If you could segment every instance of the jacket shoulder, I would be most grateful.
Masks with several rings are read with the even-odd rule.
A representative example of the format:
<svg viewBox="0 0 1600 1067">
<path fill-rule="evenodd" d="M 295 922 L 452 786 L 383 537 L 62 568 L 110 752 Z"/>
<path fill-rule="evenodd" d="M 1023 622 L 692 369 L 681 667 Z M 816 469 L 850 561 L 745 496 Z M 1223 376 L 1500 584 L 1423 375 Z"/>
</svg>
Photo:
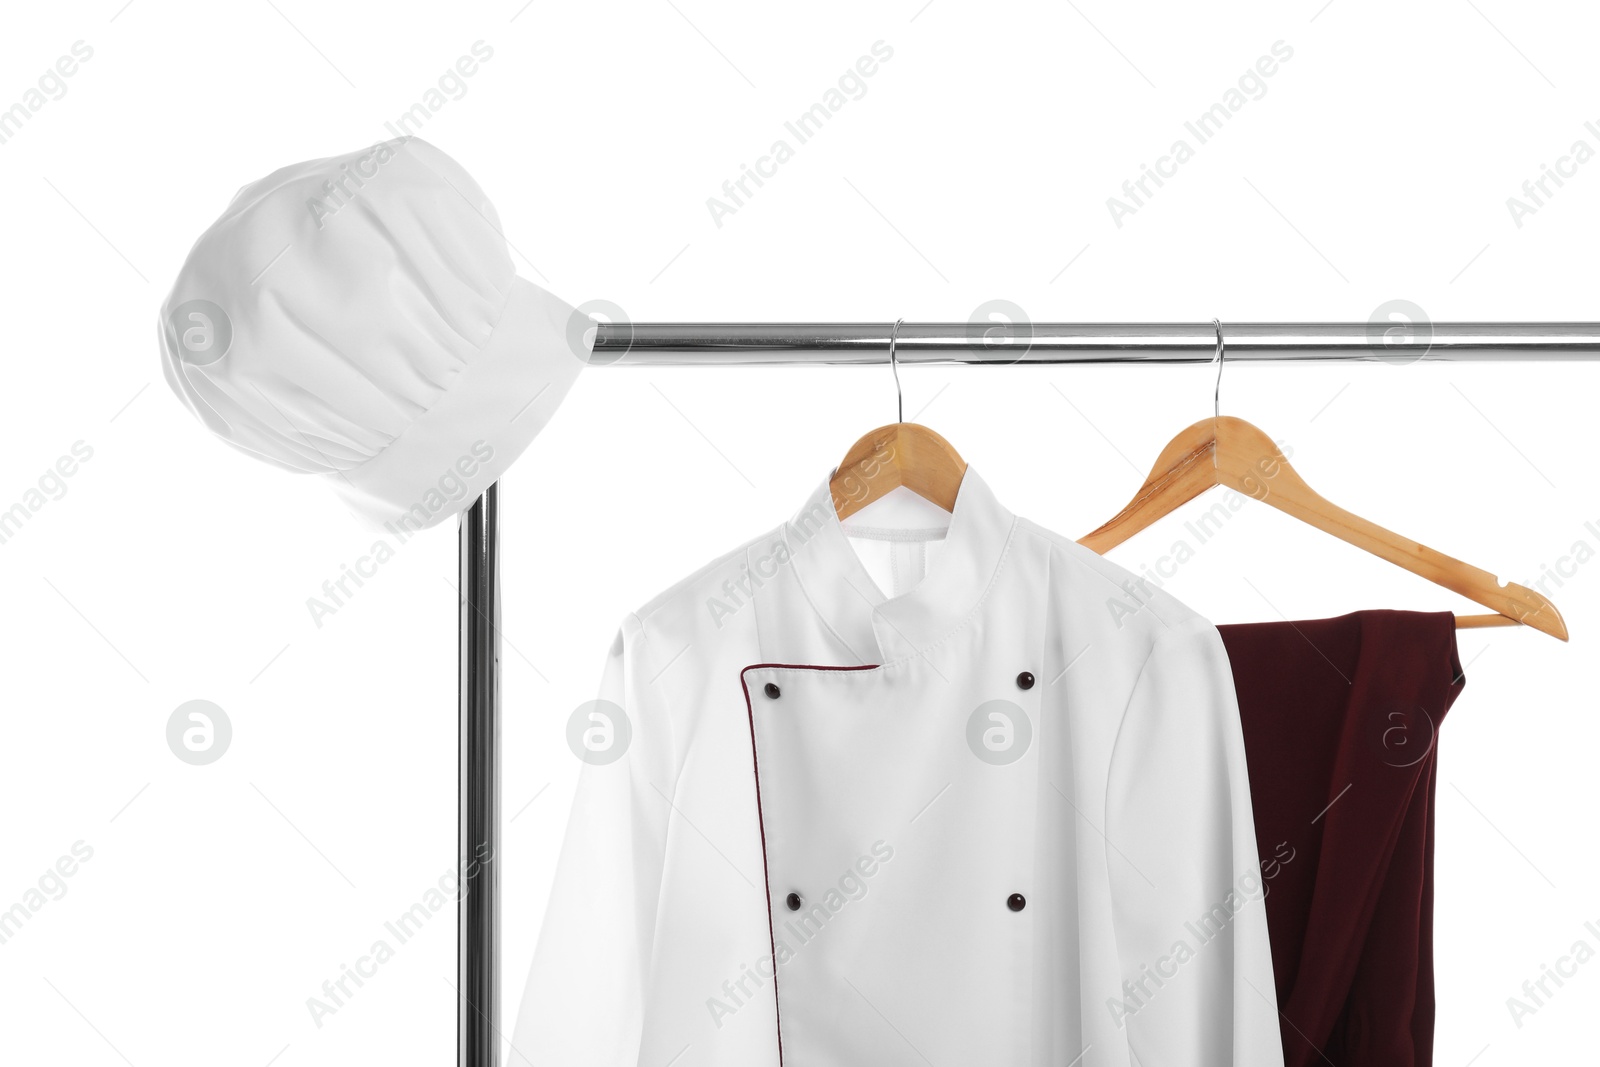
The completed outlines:
<svg viewBox="0 0 1600 1067">
<path fill-rule="evenodd" d="M 1097 604 L 1104 602 L 1104 617 L 1118 630 L 1132 629 L 1153 643 L 1170 630 L 1212 626 L 1209 620 L 1161 588 L 1161 578 L 1149 573 L 1136 574 L 1069 538 L 1025 519 L 1018 519 L 1019 534 L 1040 543 L 1049 553 L 1052 572 L 1060 576 L 1060 587 L 1076 598 L 1092 599 Z"/>
<path fill-rule="evenodd" d="M 731 627 L 731 620 L 741 618 L 753 620 L 754 612 L 745 610 L 757 587 L 751 578 L 751 560 L 772 555 L 785 542 L 784 528 L 780 526 L 753 537 L 712 560 L 641 605 L 634 614 L 648 637 L 669 635 L 680 643 L 694 640 L 707 633 L 726 633 Z"/>
</svg>

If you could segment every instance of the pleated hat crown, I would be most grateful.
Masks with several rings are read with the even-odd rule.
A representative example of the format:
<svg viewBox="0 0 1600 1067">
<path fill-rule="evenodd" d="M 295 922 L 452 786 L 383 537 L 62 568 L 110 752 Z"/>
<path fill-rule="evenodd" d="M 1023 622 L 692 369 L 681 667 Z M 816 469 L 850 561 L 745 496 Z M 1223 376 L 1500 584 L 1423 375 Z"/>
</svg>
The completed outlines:
<svg viewBox="0 0 1600 1067">
<path fill-rule="evenodd" d="M 503 473 L 542 428 L 586 361 L 593 335 L 575 309 L 516 275 L 495 209 L 473 178 L 448 155 L 413 136 L 384 142 L 353 153 L 287 166 L 241 189 L 222 216 L 196 242 L 161 310 L 159 330 L 165 377 L 182 401 L 212 432 L 240 451 L 292 471 L 323 474 L 357 511 L 373 520 L 425 527 L 457 513 Z"/>
</svg>

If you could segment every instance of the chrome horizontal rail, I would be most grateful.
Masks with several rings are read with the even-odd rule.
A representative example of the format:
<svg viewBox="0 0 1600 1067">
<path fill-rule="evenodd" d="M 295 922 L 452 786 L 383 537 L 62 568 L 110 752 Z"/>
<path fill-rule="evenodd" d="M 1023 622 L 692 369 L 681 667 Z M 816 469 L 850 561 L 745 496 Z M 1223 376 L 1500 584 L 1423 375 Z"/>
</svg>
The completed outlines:
<svg viewBox="0 0 1600 1067">
<path fill-rule="evenodd" d="M 1221 327 L 1227 361 L 1359 360 L 1398 363 L 1422 360 L 1473 361 L 1575 361 L 1600 359 L 1600 323 L 1395 322 L 1355 323 L 1224 323 Z M 896 337 L 896 357 L 902 363 L 1031 364 L 1104 363 L 1205 363 L 1216 358 L 1217 328 L 1211 323 L 1119 324 L 1095 323 L 902 323 Z M 645 323 L 599 322 L 591 362 L 596 365 L 633 366 L 692 365 L 879 364 L 887 362 L 892 323 Z"/>
</svg>

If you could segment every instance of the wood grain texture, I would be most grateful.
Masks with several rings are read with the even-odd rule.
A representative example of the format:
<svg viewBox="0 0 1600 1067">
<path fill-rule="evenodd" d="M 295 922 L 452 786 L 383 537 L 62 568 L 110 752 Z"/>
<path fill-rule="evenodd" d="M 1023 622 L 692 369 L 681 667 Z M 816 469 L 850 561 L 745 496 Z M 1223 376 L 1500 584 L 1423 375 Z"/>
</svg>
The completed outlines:
<svg viewBox="0 0 1600 1067">
<path fill-rule="evenodd" d="M 913 423 L 896 423 L 877 428 L 860 438 L 848 451 L 829 483 L 836 512 L 842 521 L 901 485 L 948 511 L 952 511 L 968 465 L 946 439 L 929 428 Z"/>
<path fill-rule="evenodd" d="M 1082 545 L 1102 554 L 1209 489 L 1220 485 L 1262 502 L 1493 610 L 1496 614 L 1457 617 L 1458 628 L 1524 624 L 1565 641 L 1569 637 L 1565 623 L 1557 608 L 1541 594 L 1515 583 L 1501 585 L 1497 576 L 1388 530 L 1335 505 L 1312 490 L 1263 431 L 1240 418 L 1224 417 L 1199 421 L 1175 436 L 1158 456 L 1150 474 L 1128 505 L 1106 523 L 1079 540 Z"/>
</svg>

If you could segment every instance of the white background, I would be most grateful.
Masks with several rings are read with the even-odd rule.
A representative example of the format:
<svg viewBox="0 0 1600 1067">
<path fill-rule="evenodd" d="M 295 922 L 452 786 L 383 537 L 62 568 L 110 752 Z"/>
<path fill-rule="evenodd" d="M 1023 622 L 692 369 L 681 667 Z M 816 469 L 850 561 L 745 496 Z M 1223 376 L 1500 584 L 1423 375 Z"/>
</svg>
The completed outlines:
<svg viewBox="0 0 1600 1067">
<path fill-rule="evenodd" d="M 963 320 L 986 299 L 1013 300 L 1035 321 L 1366 320 L 1385 300 L 1411 299 L 1436 320 L 1593 320 L 1600 161 L 1585 165 L 1518 227 L 1506 201 L 1600 122 L 1592 7 L 1485 0 L 1234 4 L 812 3 L 778 8 L 719 2 L 378 4 L 106 2 L 8 7 L 0 37 L 0 108 L 16 103 L 80 39 L 94 54 L 0 149 L 6 342 L 0 510 L 20 501 L 78 440 L 94 453 L 0 550 L 6 737 L 0 752 L 0 909 L 16 903 L 81 839 L 94 854 L 0 951 L 0 1060 L 91 1064 L 449 1063 L 454 1053 L 454 924 L 445 910 L 319 1027 L 306 1004 L 454 864 L 456 536 L 448 523 L 412 540 L 320 628 L 305 603 L 373 542 L 322 483 L 253 464 L 209 437 L 171 397 L 157 367 L 156 308 L 188 248 L 240 186 L 288 163 L 372 144 L 480 39 L 494 54 L 421 131 L 470 170 L 497 205 L 522 275 L 573 302 L 607 298 L 638 320 Z M 887 369 L 591 369 L 505 485 L 505 1002 L 519 1000 L 577 767 L 562 737 L 623 614 L 714 556 L 787 517 L 861 433 L 894 417 L 894 387 Z M 1438 1064 L 1524 1064 L 1588 1055 L 1600 1006 L 1600 960 L 1588 964 L 1519 1028 L 1505 1002 L 1600 924 L 1594 662 L 1600 643 L 1600 560 L 1546 584 L 1573 631 L 1569 646 L 1521 628 L 1462 632 L 1468 683 L 1442 731 L 1437 820 Z M 1228 366 L 1220 405 L 1286 442 L 1312 486 L 1349 509 L 1512 580 L 1530 581 L 1600 534 L 1592 439 L 1599 364 L 1465 365 Z M 1122 506 L 1168 436 L 1212 411 L 1209 368 L 910 368 L 903 369 L 906 413 L 946 434 L 1013 510 L 1077 536 Z M 1168 587 L 1216 622 L 1318 617 L 1366 607 L 1473 610 L 1452 595 L 1252 503 Z M 1280 39 L 1294 55 L 1140 210 L 1115 225 L 1105 201 L 1161 154 Z M 705 204 L 815 103 L 879 40 L 894 53 L 821 131 L 719 227 Z M 235 737 L 218 763 L 189 767 L 167 749 L 164 725 L 178 704 L 199 697 L 225 708 Z M 1165 553 L 1188 511 L 1115 552 L 1133 570 Z"/>
</svg>

